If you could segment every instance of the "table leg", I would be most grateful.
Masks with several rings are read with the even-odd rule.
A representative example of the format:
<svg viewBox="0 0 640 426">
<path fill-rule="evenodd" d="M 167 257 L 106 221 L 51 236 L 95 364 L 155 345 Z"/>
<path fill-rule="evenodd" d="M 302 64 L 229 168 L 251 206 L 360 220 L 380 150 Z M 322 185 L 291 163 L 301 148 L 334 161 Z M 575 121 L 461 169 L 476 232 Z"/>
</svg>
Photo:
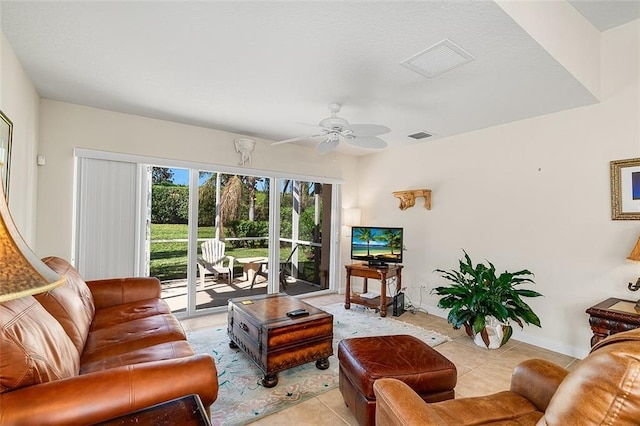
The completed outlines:
<svg viewBox="0 0 640 426">
<path fill-rule="evenodd" d="M 591 346 L 593 346 L 597 343 L 609 336 L 609 330 L 594 327 L 590 327 L 592 328 L 593 335 L 590 342 Z"/>
<path fill-rule="evenodd" d="M 278 383 L 278 378 L 277 373 L 272 373 L 274 374 L 266 374 L 261 380 L 261 384 L 266 388 L 270 388 L 275 387 Z"/>
<path fill-rule="evenodd" d="M 386 290 L 386 278 L 382 278 L 381 281 L 380 310 L 380 316 L 382 317 L 386 317 L 387 311 Z"/>
<path fill-rule="evenodd" d="M 350 302 L 351 282 L 351 275 L 350 270 L 347 270 L 346 282 L 345 295 L 345 309 L 350 309 Z"/>
<path fill-rule="evenodd" d="M 330 364 L 328 358 L 321 358 L 316 361 L 316 368 L 321 370 L 325 370 L 329 368 Z"/>
</svg>

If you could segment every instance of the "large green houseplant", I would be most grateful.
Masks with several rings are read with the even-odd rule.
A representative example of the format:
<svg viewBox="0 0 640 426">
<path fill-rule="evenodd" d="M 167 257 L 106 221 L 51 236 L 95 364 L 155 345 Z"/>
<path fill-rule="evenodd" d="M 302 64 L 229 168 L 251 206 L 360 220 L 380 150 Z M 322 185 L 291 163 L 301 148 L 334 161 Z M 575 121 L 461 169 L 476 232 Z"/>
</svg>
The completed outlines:
<svg viewBox="0 0 640 426">
<path fill-rule="evenodd" d="M 526 269 L 515 272 L 504 272 L 496 276 L 496 268 L 491 262 L 479 263 L 474 266 L 468 254 L 464 250 L 464 259 L 459 260 L 459 269 L 448 271 L 437 269 L 441 276 L 453 284 L 434 288 L 432 292 L 442 297 L 437 305 L 441 308 L 449 309 L 448 320 L 456 330 L 464 326 L 468 335 L 478 343 L 482 342 L 487 347 L 496 348 L 507 342 L 511 336 L 512 330 L 509 320 L 515 321 L 522 329 L 524 323 L 541 326 L 539 317 L 535 314 L 529 305 L 523 301 L 521 297 L 537 297 L 542 295 L 534 290 L 518 288 L 522 284 L 535 282 L 530 278 L 532 273 Z M 497 322 L 497 333 L 488 327 L 488 322 Z M 498 337 L 498 343 L 494 342 Z"/>
</svg>

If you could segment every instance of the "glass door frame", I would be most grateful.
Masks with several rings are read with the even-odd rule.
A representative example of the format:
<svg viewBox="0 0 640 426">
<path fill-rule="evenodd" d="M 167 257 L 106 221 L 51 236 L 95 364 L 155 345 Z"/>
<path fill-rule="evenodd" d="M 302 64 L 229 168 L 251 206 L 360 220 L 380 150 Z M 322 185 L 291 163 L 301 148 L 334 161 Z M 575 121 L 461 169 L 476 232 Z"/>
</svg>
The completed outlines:
<svg viewBox="0 0 640 426">
<path fill-rule="evenodd" d="M 226 307 L 210 308 L 195 310 L 196 294 L 191 288 L 195 289 L 197 282 L 196 270 L 197 262 L 198 171 L 202 170 L 213 171 L 221 173 L 264 177 L 271 179 L 270 187 L 269 218 L 269 270 L 279 270 L 280 208 L 280 181 L 284 179 L 332 184 L 331 233 L 331 243 L 329 277 L 330 289 L 314 292 L 315 295 L 335 292 L 339 289 L 340 276 L 340 255 L 341 185 L 345 183 L 343 179 L 240 167 L 235 166 L 151 157 L 133 154 L 116 153 L 75 147 L 73 156 L 133 163 L 140 167 L 139 177 L 136 188 L 140 195 L 140 202 L 136 214 L 140 217 L 139 230 L 135 235 L 138 252 L 136 256 L 138 275 L 143 276 L 148 263 L 145 219 L 147 215 L 150 179 L 146 169 L 148 165 L 162 167 L 188 169 L 190 173 L 189 182 L 189 231 L 187 276 L 188 294 L 187 310 L 176 314 L 179 318 L 224 311 Z M 278 274 L 269 274 L 268 293 L 275 293 L 279 291 Z M 78 225 L 74 217 L 74 229 Z"/>
<path fill-rule="evenodd" d="M 281 201 L 280 184 L 283 179 L 324 183 L 331 183 L 332 192 L 330 249 L 329 285 L 328 289 L 313 292 L 314 296 L 336 292 L 339 288 L 340 276 L 340 261 L 341 183 L 335 181 L 308 176 L 281 174 L 277 176 L 270 176 L 264 172 L 248 173 L 247 169 L 240 169 L 233 172 L 225 172 L 231 174 L 256 176 L 270 179 L 269 190 L 269 232 L 268 255 L 268 271 L 278 271 L 280 266 L 280 205 Z M 197 279 L 196 273 L 197 261 L 198 215 L 198 182 L 200 170 L 219 170 L 210 165 L 205 168 L 189 169 L 190 174 L 189 183 L 189 208 L 187 284 L 187 308 L 185 313 L 178 313 L 178 317 L 192 317 L 226 310 L 226 307 L 220 307 L 197 309 L 196 297 Z M 279 274 L 275 273 L 268 274 L 267 295 L 280 292 Z"/>
</svg>

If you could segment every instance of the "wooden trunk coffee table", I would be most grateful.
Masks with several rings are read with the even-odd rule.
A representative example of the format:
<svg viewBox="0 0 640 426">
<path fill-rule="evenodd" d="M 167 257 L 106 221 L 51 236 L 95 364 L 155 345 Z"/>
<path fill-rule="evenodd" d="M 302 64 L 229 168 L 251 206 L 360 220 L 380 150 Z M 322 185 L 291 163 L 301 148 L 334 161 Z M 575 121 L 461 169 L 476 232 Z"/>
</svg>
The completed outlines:
<svg viewBox="0 0 640 426">
<path fill-rule="evenodd" d="M 282 294 L 273 294 L 230 299 L 228 305 L 228 326 L 227 330 L 232 348 L 239 348 L 263 371 L 262 385 L 269 388 L 277 385 L 278 381 L 277 372 L 314 361 L 317 368 L 323 370 L 329 367 L 328 357 L 333 354 L 333 316 L 293 297 Z M 305 316 L 289 317 L 287 313 L 299 309 L 305 309 L 309 314 Z"/>
</svg>

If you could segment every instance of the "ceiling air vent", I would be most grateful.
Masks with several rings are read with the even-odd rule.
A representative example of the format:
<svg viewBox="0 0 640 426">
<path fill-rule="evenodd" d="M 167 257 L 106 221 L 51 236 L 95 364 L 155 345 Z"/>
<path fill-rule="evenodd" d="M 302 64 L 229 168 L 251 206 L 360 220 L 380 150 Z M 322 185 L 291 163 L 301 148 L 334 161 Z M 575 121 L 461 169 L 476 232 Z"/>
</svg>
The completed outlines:
<svg viewBox="0 0 640 426">
<path fill-rule="evenodd" d="M 429 47 L 423 51 L 401 62 L 402 65 L 428 78 L 433 78 L 445 72 L 476 59 L 472 55 L 448 39 L 446 39 Z"/>
<path fill-rule="evenodd" d="M 412 134 L 408 135 L 408 137 L 418 140 L 427 138 L 432 136 L 433 135 L 426 132 L 422 131 Z"/>
</svg>

